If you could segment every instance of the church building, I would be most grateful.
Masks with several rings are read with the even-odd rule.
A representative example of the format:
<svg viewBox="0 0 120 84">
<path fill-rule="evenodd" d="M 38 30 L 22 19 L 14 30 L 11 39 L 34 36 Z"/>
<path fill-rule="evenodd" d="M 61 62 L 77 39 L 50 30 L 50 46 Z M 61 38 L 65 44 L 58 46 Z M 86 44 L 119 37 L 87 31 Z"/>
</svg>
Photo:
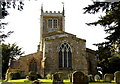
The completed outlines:
<svg viewBox="0 0 120 84">
<path fill-rule="evenodd" d="M 64 12 L 65 14 L 64 5 L 63 8 L 62 12 L 58 11 L 59 12 L 53 11 L 55 12 L 49 11 L 44 11 L 42 6 L 41 8 L 40 25 L 40 43 L 39 43 L 37 52 L 35 53 L 23 56 L 22 56 L 17 60 L 13 60 L 9 68 L 9 71 L 7 72 L 13 72 L 18 71 L 22 72 L 21 76 L 25 76 L 31 71 L 33 71 L 38 73 L 43 77 L 44 77 L 48 74 L 52 74 L 56 72 L 61 72 L 65 74 L 66 75 L 75 71 L 80 71 L 87 75 L 90 74 L 96 74 L 96 66 L 97 68 L 96 61 L 96 56 L 95 51 L 90 49 L 86 48 L 86 41 L 85 39 L 77 38 L 76 35 L 74 35 L 70 33 L 65 32 L 65 17 Z"/>
</svg>

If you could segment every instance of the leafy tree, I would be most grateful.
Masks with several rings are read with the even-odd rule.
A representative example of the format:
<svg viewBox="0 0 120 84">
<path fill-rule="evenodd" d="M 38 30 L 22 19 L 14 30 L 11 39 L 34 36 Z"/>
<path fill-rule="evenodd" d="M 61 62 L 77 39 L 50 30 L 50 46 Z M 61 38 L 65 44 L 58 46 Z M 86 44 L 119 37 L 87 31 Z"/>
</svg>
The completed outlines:
<svg viewBox="0 0 120 84">
<path fill-rule="evenodd" d="M 0 16 L 1 14 L 0 19 L 2 18 L 6 18 L 4 17 L 7 16 L 9 14 L 7 10 L 8 8 L 12 8 L 16 9 L 16 8 L 21 11 L 22 9 L 23 11 L 24 2 L 23 4 L 22 0 L 5 0 L 7 1 L 2 0 L 1 2 L 0 0 Z M 17 4 L 18 3 L 20 4 Z"/>
<path fill-rule="evenodd" d="M 4 79 L 5 75 L 5 74 L 9 66 L 9 63 L 14 59 L 15 59 L 24 53 L 24 52 L 21 51 L 22 48 L 21 48 L 14 43 L 15 44 L 6 44 L 2 43 L 0 46 L 2 49 L 2 76 Z"/>
<path fill-rule="evenodd" d="M 1 20 L 4 19 L 8 14 L 9 16 L 9 11 L 8 13 L 7 9 L 12 8 L 20 10 L 20 11 L 23 10 L 24 3 L 20 0 L 5 0 L 7 1 L 3 0 L 1 1 L 0 2 L 0 44 L 3 40 L 4 41 L 5 38 L 9 37 L 10 34 L 14 32 L 12 31 L 7 32 L 9 33 L 4 33 L 4 30 L 2 29 L 5 29 L 5 25 L 9 24 L 4 22 Z M 18 3 L 19 2 L 18 6 L 16 3 Z"/>
<path fill-rule="evenodd" d="M 102 67 L 103 68 L 103 72 L 106 73 L 114 73 L 116 70 L 120 70 L 119 65 L 120 67 L 120 58 L 115 56 L 117 56 L 120 55 L 120 17 L 119 19 L 120 15 L 120 2 L 93 2 L 93 4 L 91 5 L 89 5 L 83 9 L 86 11 L 83 13 L 97 14 L 95 13 L 102 12 L 106 14 L 104 16 L 100 16 L 98 21 L 93 22 L 89 23 L 86 24 L 89 25 L 96 25 L 94 26 L 100 25 L 104 27 L 104 31 L 108 34 L 109 34 L 106 38 L 105 36 L 106 41 L 101 43 L 97 43 L 94 45 L 98 46 L 98 50 L 97 52 L 99 57 L 98 62 L 98 66 Z"/>
<path fill-rule="evenodd" d="M 84 13 L 96 14 L 96 13 L 100 12 L 100 8 L 102 12 L 106 13 L 105 16 L 101 16 L 98 21 L 97 21 L 90 23 L 86 23 L 89 25 L 93 25 L 97 26 L 95 25 L 100 25 L 104 27 L 105 32 L 109 34 L 110 35 L 105 38 L 107 41 L 102 43 L 96 44 L 99 45 L 103 45 L 108 46 L 112 49 L 115 49 L 120 47 L 120 33 L 119 35 L 120 29 L 120 18 L 117 17 L 120 17 L 120 2 L 112 2 L 114 3 L 110 2 L 93 2 L 93 5 L 87 5 L 89 6 L 84 8 L 85 12 Z M 114 46 L 112 45 L 116 45 L 116 47 Z"/>
<path fill-rule="evenodd" d="M 0 0 L 0 54 L 1 52 L 2 54 L 1 46 L 4 44 L 1 44 L 4 40 L 5 42 L 5 38 L 9 37 L 12 32 L 13 34 L 13 31 L 8 31 L 10 32 L 4 33 L 5 26 L 9 23 L 2 22 L 4 21 L 1 20 L 5 19 L 6 16 L 10 14 L 8 13 L 7 9 L 10 8 L 14 8 L 15 9 L 16 8 L 21 11 L 22 9 L 23 11 L 23 5 L 24 5 L 22 1 L 20 0 Z M 7 65 L 8 62 L 8 58 L 10 57 L 6 58 L 1 56 L 3 55 L 1 54 L 0 55 L 0 78 L 3 77 L 6 71 L 8 67 L 8 63 Z M 17 6 L 16 2 L 20 2 L 19 3 Z M 1 74 L 2 73 L 4 74 L 2 74 L 3 76 L 1 76 Z M 4 60 L 6 62 L 3 62 Z M 3 72 L 1 72 L 2 70 L 3 70 Z M 3 58 L 3 60 L 1 59 Z M 1 68 L 2 65 L 2 69 Z M 3 63 L 3 66 L 2 64 Z"/>
<path fill-rule="evenodd" d="M 119 68 L 120 64 L 120 58 L 118 57 L 112 56 L 114 57 L 112 57 L 108 59 L 109 61 L 109 65 L 108 70 L 109 68 L 109 73 L 114 73 L 116 71 L 120 71 L 120 66 Z"/>
<path fill-rule="evenodd" d="M 115 55 L 111 53 L 110 48 L 101 46 L 101 48 L 100 46 L 97 52 L 98 56 L 98 67 L 102 67 L 102 70 L 103 74 L 108 73 L 114 73 L 116 71 L 120 70 L 120 66 L 119 68 L 120 64 L 120 58 L 116 56 L 113 56 Z"/>
</svg>

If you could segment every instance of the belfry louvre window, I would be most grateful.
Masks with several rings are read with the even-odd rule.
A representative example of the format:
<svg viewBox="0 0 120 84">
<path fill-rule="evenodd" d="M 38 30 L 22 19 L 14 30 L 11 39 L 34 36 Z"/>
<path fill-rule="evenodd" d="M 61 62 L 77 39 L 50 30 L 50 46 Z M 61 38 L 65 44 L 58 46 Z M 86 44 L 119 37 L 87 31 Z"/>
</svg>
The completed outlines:
<svg viewBox="0 0 120 84">
<path fill-rule="evenodd" d="M 49 19 L 48 22 L 48 28 L 52 28 L 52 19 Z"/>
<path fill-rule="evenodd" d="M 58 26 L 58 20 L 56 19 L 48 19 L 48 28 L 57 28 Z"/>
<path fill-rule="evenodd" d="M 72 68 L 72 51 L 70 45 L 66 43 L 64 43 L 60 46 L 59 51 L 59 68 Z"/>
<path fill-rule="evenodd" d="M 57 19 L 54 19 L 53 22 L 53 28 L 57 28 L 58 23 Z"/>
</svg>

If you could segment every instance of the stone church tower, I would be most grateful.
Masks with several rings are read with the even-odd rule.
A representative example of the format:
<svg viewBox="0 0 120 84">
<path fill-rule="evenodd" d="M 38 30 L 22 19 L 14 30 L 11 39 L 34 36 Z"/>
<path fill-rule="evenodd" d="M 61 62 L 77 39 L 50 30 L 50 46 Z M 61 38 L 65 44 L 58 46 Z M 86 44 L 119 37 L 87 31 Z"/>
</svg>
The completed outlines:
<svg viewBox="0 0 120 84">
<path fill-rule="evenodd" d="M 59 12 L 53 11 L 55 12 L 49 11 L 44 12 L 43 10 L 43 6 L 41 6 L 41 10 L 40 23 L 40 47 L 38 47 L 38 50 L 41 51 L 43 50 L 44 36 L 45 35 L 49 34 L 49 33 L 61 31 L 65 31 L 65 22 L 64 9 L 64 5 L 63 7 L 63 11 L 62 12 L 58 11 Z"/>
<path fill-rule="evenodd" d="M 65 24 L 64 5 L 63 7 L 63 11 L 61 12 L 57 11 L 59 12 L 53 11 L 55 12 L 49 11 L 43 11 L 43 7 L 41 7 L 40 26 L 40 41 L 37 52 L 35 53 L 24 56 L 21 56 L 19 60 L 15 60 L 12 62 L 8 72 L 12 72 L 19 71 L 23 72 L 23 76 L 27 75 L 30 71 L 38 72 L 42 77 L 44 77 L 48 74 L 52 74 L 56 72 L 62 72 L 66 75 L 74 71 L 81 71 L 86 74 L 95 74 L 96 72 L 96 64 L 95 55 L 95 51 L 94 51 L 90 49 L 86 48 L 86 40 L 79 38 L 75 37 L 77 36 L 66 32 L 65 31 Z"/>
</svg>

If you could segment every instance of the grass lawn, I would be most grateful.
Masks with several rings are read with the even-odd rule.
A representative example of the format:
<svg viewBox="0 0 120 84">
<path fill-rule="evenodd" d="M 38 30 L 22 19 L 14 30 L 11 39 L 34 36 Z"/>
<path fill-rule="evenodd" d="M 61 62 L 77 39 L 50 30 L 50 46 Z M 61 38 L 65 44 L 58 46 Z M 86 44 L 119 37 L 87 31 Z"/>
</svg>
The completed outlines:
<svg viewBox="0 0 120 84">
<path fill-rule="evenodd" d="M 13 82 L 15 84 L 32 84 L 32 81 L 28 81 L 27 79 L 20 79 L 18 80 L 11 80 L 8 82 Z M 39 79 L 41 83 L 42 84 L 52 84 L 52 80 L 48 79 Z M 113 82 L 113 83 L 99 82 L 101 83 L 97 82 L 92 82 L 94 83 L 88 83 L 91 84 L 117 84 Z M 73 84 L 69 82 L 71 81 L 69 79 L 65 79 L 64 82 L 64 84 Z"/>
<path fill-rule="evenodd" d="M 8 82 L 13 82 L 15 84 L 32 84 L 32 81 L 28 81 L 27 79 L 20 79 L 18 80 L 11 80 Z M 41 83 L 42 84 L 52 84 L 52 80 L 50 79 L 39 79 Z M 71 81 L 69 79 L 65 79 L 64 82 L 66 84 L 73 84 L 69 82 Z"/>
</svg>

